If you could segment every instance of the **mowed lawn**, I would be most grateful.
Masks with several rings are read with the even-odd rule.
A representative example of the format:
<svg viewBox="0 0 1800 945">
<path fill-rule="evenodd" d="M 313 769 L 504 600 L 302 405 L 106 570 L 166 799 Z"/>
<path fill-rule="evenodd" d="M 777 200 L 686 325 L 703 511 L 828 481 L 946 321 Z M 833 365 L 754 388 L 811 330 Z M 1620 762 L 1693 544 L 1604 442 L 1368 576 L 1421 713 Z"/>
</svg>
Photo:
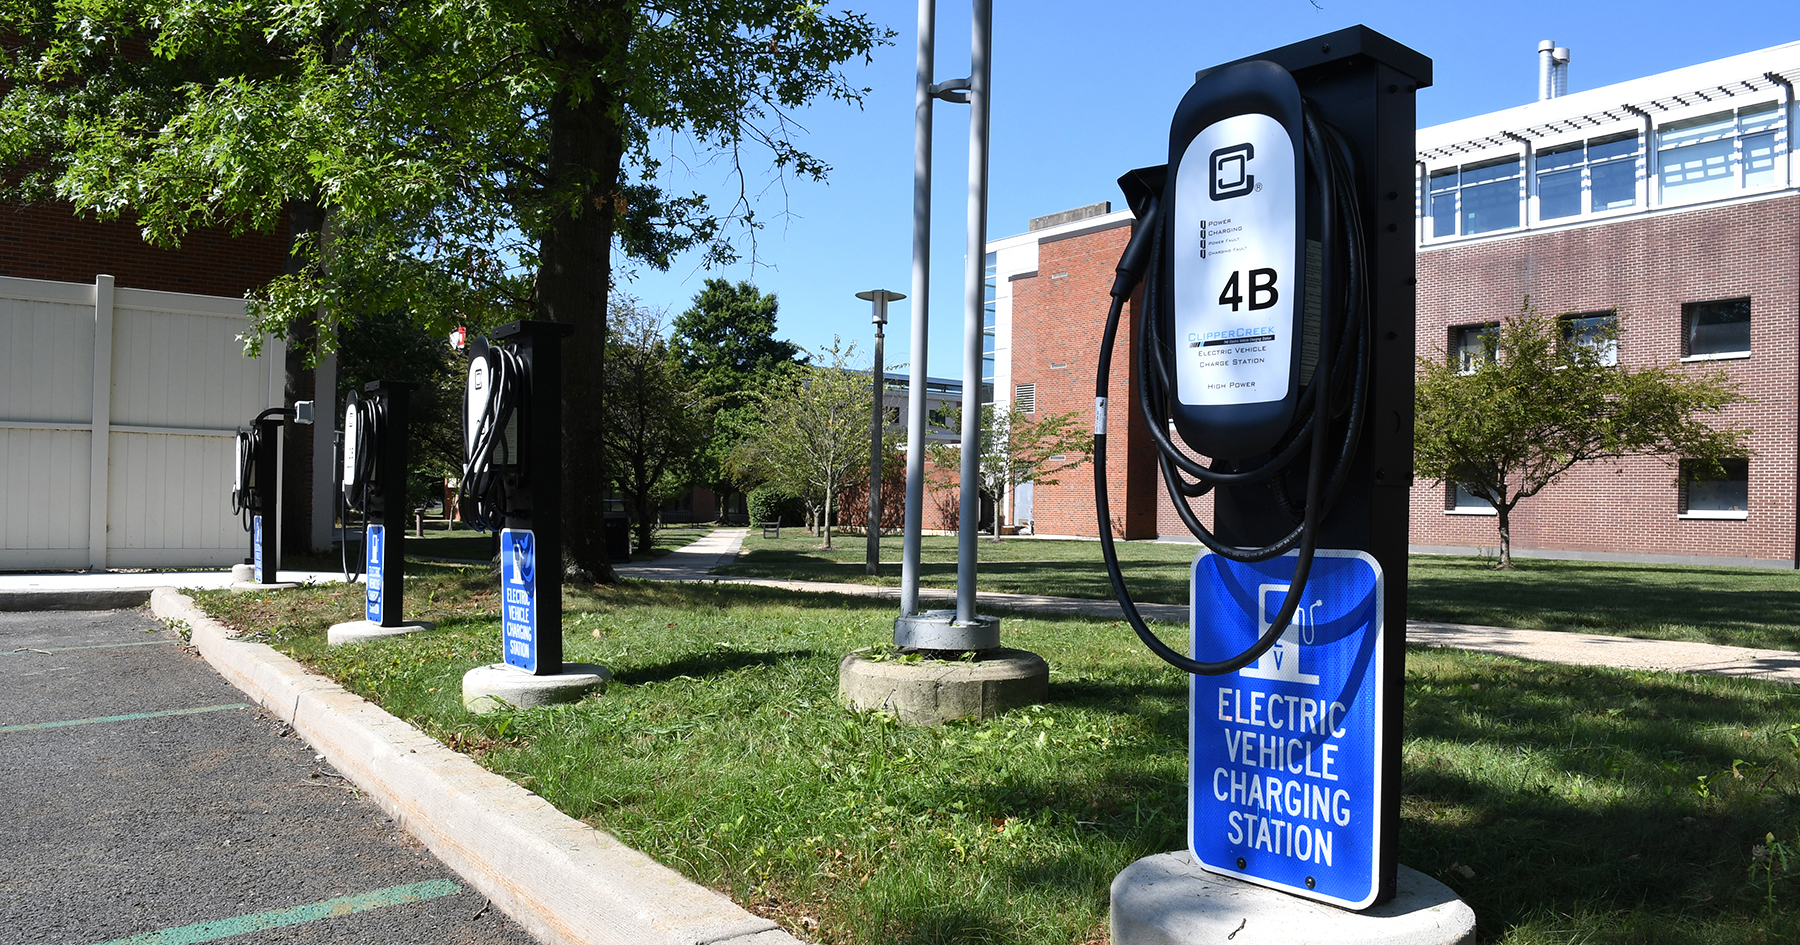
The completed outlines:
<svg viewBox="0 0 1800 945">
<path fill-rule="evenodd" d="M 460 708 L 461 674 L 499 657 L 496 580 L 486 568 L 416 565 L 408 615 L 438 622 L 434 632 L 335 649 L 324 644 L 324 627 L 360 610 L 359 589 L 325 586 L 265 594 L 200 594 L 203 607 L 304 661 L 560 807 L 816 943 L 1088 945 L 1105 941 L 1108 883 L 1130 861 L 1184 844 L 1188 713 L 1185 678 L 1153 659 L 1118 621 L 1009 618 L 1008 643 L 1042 653 L 1053 667 L 1049 702 L 992 720 L 921 729 L 841 707 L 835 695 L 837 661 L 847 652 L 891 639 L 892 602 L 726 585 L 629 584 L 565 593 L 567 658 L 604 663 L 618 674 L 609 692 L 575 705 L 472 717 Z M 1745 680 L 1537 664 L 1417 647 L 1408 652 L 1400 861 L 1450 885 L 1475 908 L 1483 943 L 1772 943 L 1800 941 L 1800 879 L 1757 871 L 1771 850 L 1800 850 L 1800 690 Z"/>
<path fill-rule="evenodd" d="M 1489 559 L 1414 555 L 1409 568 L 1408 613 L 1414 619 L 1538 629 L 1570 630 L 1800 651 L 1800 574 L 1787 570 L 1517 559 L 1516 571 L 1495 571 Z M 983 539 L 978 546 L 978 579 L 982 590 L 1107 599 L 1113 596 L 1098 542 L 1021 538 Z M 883 573 L 877 578 L 864 575 L 864 537 L 838 535 L 828 552 L 801 529 L 784 529 L 780 539 L 765 539 L 753 529 L 737 562 L 719 572 L 737 576 L 899 585 L 900 538 L 882 539 Z M 1198 545 L 1127 541 L 1117 545 L 1128 585 L 1139 601 L 1183 604 L 1188 600 L 1188 576 Z M 955 587 L 957 540 L 929 535 L 923 539 L 921 580 L 927 587 Z"/>
</svg>

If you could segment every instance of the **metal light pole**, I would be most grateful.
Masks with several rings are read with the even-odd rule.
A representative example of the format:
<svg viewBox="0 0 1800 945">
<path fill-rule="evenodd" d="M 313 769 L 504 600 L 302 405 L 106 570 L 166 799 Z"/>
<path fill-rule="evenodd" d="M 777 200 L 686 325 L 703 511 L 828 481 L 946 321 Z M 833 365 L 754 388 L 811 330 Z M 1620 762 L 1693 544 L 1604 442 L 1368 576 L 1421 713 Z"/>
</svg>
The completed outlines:
<svg viewBox="0 0 1800 945">
<path fill-rule="evenodd" d="M 872 302 L 872 322 L 875 328 L 875 341 L 872 371 L 872 405 L 869 497 L 867 507 L 867 533 L 865 573 L 870 576 L 879 574 L 882 464 L 882 436 L 884 421 L 884 329 L 887 322 L 887 302 L 906 299 L 905 295 L 885 289 L 876 289 L 857 293 L 857 298 Z"/>
<path fill-rule="evenodd" d="M 901 620 L 917 615 L 923 507 L 923 475 L 927 414 L 926 402 L 929 304 L 932 146 L 932 106 L 938 90 L 933 86 L 935 0 L 919 0 L 915 96 L 915 177 L 913 193 L 912 299 L 910 335 L 911 363 L 908 391 L 908 427 L 901 591 Z"/>
<path fill-rule="evenodd" d="M 932 84 L 935 0 L 920 0 L 918 73 L 916 83 L 912 365 L 909 389 L 909 434 L 900 618 L 895 623 L 895 645 L 928 650 L 987 651 L 999 647 L 998 620 L 975 613 L 979 496 L 979 411 L 982 356 L 992 0 L 972 0 L 971 72 L 968 77 Z M 965 295 L 964 412 L 962 434 L 962 492 L 959 531 L 958 594 L 957 609 L 919 613 L 918 589 L 923 503 L 923 469 L 926 423 L 931 145 L 931 102 L 932 98 L 971 105 L 968 236 Z"/>
</svg>

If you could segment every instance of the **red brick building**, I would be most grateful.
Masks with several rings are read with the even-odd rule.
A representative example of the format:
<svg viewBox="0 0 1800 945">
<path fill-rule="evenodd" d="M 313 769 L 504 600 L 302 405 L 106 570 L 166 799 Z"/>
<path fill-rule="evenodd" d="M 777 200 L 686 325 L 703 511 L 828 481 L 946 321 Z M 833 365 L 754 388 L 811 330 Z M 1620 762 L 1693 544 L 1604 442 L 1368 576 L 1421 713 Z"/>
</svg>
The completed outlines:
<svg viewBox="0 0 1800 945">
<path fill-rule="evenodd" d="M 1515 555 L 1791 567 L 1800 561 L 1800 483 L 1800 169 L 1790 157 L 1800 42 L 1424 129 L 1418 135 L 1418 356 L 1438 361 L 1479 347 L 1480 332 L 1519 310 L 1527 297 L 1542 310 L 1579 319 L 1618 321 L 1617 362 L 1627 366 L 1674 365 L 1686 372 L 1723 372 L 1749 399 L 1722 418 L 1751 429 L 1750 455 L 1728 464 L 1722 480 L 1672 460 L 1638 458 L 1584 464 L 1515 509 L 1512 521 Z M 1095 361 L 1115 263 L 1131 231 L 1131 216 L 1099 204 L 1033 221 L 1029 232 L 989 243 L 989 268 L 994 285 L 993 366 L 986 380 L 1019 410 L 1092 413 Z M 1188 539 L 1163 489 L 1136 400 L 1130 360 L 1116 355 L 1109 462 L 1116 536 Z M 1412 546 L 1417 553 L 1475 553 L 1499 544 L 1492 509 L 1456 486 L 1418 480 L 1412 492 Z M 1094 536 L 1091 468 L 1083 467 L 1055 486 L 1016 490 L 1008 505 L 1038 535 Z M 1120 403 L 1133 405 L 1122 437 Z"/>
</svg>

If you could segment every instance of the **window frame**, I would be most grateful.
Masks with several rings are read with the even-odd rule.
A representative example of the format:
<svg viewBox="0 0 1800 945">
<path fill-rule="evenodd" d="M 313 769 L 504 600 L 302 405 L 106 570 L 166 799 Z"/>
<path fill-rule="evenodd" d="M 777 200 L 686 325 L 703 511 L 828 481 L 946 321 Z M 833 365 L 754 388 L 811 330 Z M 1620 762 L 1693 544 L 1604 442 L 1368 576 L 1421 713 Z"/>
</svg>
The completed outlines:
<svg viewBox="0 0 1800 945">
<path fill-rule="evenodd" d="M 1445 480 L 1444 512 L 1447 515 L 1485 516 L 1497 516 L 1498 512 L 1496 507 L 1470 492 L 1460 484 L 1451 480 Z M 1463 504 L 1462 499 L 1463 494 L 1467 494 L 1476 504 Z"/>
<path fill-rule="evenodd" d="M 1731 105 L 1723 109 L 1702 107 L 1685 110 L 1655 124 L 1655 166 L 1650 172 L 1657 182 L 1655 190 L 1657 206 L 1686 206 L 1779 189 L 1783 186 L 1778 170 L 1782 161 L 1791 155 L 1793 142 L 1785 107 L 1779 99 L 1743 105 Z M 1686 148 L 1728 139 L 1730 143 L 1730 186 L 1692 196 L 1680 196 L 1682 185 L 1671 188 L 1665 180 L 1665 155 Z M 1772 166 L 1775 171 L 1768 183 L 1752 185 L 1749 181 L 1747 139 L 1770 136 Z M 1676 126 L 1693 126 L 1705 123 L 1709 118 L 1721 123 L 1726 115 L 1730 116 L 1730 131 L 1669 147 L 1662 144 L 1666 132 Z M 1754 121 L 1755 130 L 1747 130 Z"/>
<path fill-rule="evenodd" d="M 1528 162 L 1524 153 L 1515 151 L 1505 154 L 1493 155 L 1426 170 L 1424 190 L 1426 216 L 1431 220 L 1429 242 L 1457 238 L 1479 237 L 1525 229 L 1528 225 L 1527 199 L 1531 189 Z M 1517 190 L 1516 217 L 1511 225 L 1470 233 L 1466 231 L 1466 208 L 1465 193 L 1469 188 L 1493 186 L 1508 181 L 1515 181 Z M 1454 194 L 1455 233 L 1437 233 L 1436 202 L 1440 193 Z M 1512 163 L 1516 170 L 1508 176 L 1468 183 L 1466 179 L 1470 172 L 1487 170 Z M 1456 183 L 1444 192 L 1434 189 L 1431 181 L 1454 174 Z"/>
<path fill-rule="evenodd" d="M 1729 475 L 1741 468 L 1743 474 L 1744 492 L 1743 509 L 1694 509 L 1690 507 L 1690 483 L 1694 481 L 1694 474 L 1700 469 L 1700 460 L 1681 458 L 1678 464 L 1677 493 L 1677 519 L 1682 520 L 1747 520 L 1749 516 L 1749 457 L 1728 457 L 1720 459 L 1719 464 L 1728 473 L 1728 478 L 1713 481 L 1737 481 Z"/>
<path fill-rule="evenodd" d="M 1602 352 L 1602 361 L 1606 367 L 1616 367 L 1618 363 L 1618 345 L 1621 336 L 1618 331 L 1619 317 L 1616 308 L 1582 312 L 1569 312 L 1558 316 L 1559 334 L 1559 343 L 1565 351 L 1569 345 L 1587 343 L 1573 335 L 1576 322 L 1599 319 L 1611 319 L 1614 337 L 1610 340 L 1610 350 Z"/>
<path fill-rule="evenodd" d="M 1478 368 L 1463 362 L 1460 356 L 1468 347 L 1462 343 L 1463 335 L 1468 332 L 1476 332 L 1477 336 L 1497 334 L 1500 326 L 1498 321 L 1450 325 L 1447 329 L 1447 363 L 1460 375 L 1464 376 L 1475 373 Z M 1490 352 L 1489 364 L 1493 358 Z"/>
<path fill-rule="evenodd" d="M 1751 358 L 1754 350 L 1753 330 L 1755 325 L 1753 299 L 1750 295 L 1682 303 L 1679 327 L 1679 340 L 1680 362 L 1685 363 L 1726 360 L 1739 360 Z M 1746 310 L 1746 331 L 1750 336 L 1745 348 L 1696 354 L 1691 351 L 1691 338 L 1690 319 L 1706 306 L 1716 306 L 1742 303 Z"/>
<path fill-rule="evenodd" d="M 1595 218 L 1604 218 L 1638 212 L 1646 207 L 1648 197 L 1644 182 L 1646 173 L 1644 136 L 1640 129 L 1614 131 L 1536 145 L 1531 158 L 1529 216 L 1532 226 L 1558 226 Z M 1632 201 L 1627 206 L 1598 209 L 1594 200 L 1595 170 L 1629 164 L 1632 178 Z M 1572 214 L 1549 217 L 1543 215 L 1543 179 L 1546 173 L 1576 173 L 1579 179 L 1578 209 Z M 1631 140 L 1635 144 L 1629 154 L 1597 159 L 1593 155 L 1594 148 Z M 1545 171 L 1542 163 L 1545 155 L 1565 154 L 1578 149 L 1582 153 L 1579 161 Z"/>
</svg>

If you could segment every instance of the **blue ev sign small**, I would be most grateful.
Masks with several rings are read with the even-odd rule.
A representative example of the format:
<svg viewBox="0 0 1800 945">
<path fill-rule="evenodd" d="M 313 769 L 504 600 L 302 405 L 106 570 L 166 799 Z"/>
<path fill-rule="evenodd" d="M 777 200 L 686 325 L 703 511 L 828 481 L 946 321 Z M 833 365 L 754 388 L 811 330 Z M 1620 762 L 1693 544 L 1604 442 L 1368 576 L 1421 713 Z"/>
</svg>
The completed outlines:
<svg viewBox="0 0 1800 945">
<path fill-rule="evenodd" d="M 367 621 L 379 625 L 383 623 L 383 591 L 385 583 L 384 537 L 385 525 L 373 524 L 367 526 L 365 541 L 366 555 L 366 573 L 365 616 Z"/>
<path fill-rule="evenodd" d="M 1318 550 L 1295 618 L 1276 644 L 1256 662 L 1230 675 L 1192 677 L 1190 752 L 1190 847 L 1204 869 L 1350 909 L 1368 908 L 1379 894 L 1381 766 L 1385 733 L 1382 705 L 1382 573 L 1376 561 L 1364 552 Z M 1191 593 L 1192 651 L 1198 659 L 1217 660 L 1248 647 L 1271 626 L 1290 587 L 1297 557 L 1294 553 L 1263 562 L 1242 563 L 1205 551 L 1194 562 Z"/>
<path fill-rule="evenodd" d="M 535 673 L 537 669 L 537 652 L 535 538 L 532 530 L 507 528 L 501 530 L 501 586 L 503 594 L 503 618 L 502 622 L 504 657 L 506 663 Z"/>
<path fill-rule="evenodd" d="M 264 557 L 263 528 L 263 515 L 254 515 L 253 520 L 253 580 L 258 583 L 263 582 Z"/>
</svg>

